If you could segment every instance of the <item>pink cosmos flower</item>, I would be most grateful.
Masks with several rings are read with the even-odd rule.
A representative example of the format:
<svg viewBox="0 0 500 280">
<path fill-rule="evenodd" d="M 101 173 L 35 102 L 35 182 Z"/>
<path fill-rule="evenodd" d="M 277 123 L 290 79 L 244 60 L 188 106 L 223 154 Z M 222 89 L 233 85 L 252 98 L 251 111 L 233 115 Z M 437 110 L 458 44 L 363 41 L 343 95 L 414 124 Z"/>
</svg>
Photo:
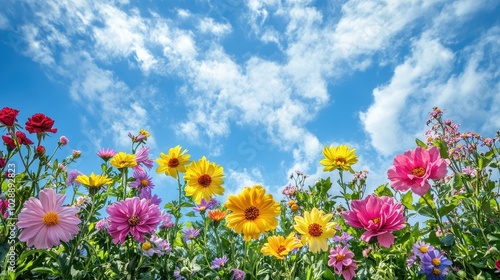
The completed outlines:
<svg viewBox="0 0 500 280">
<path fill-rule="evenodd" d="M 401 191 L 405 191 L 411 188 L 412 192 L 422 196 L 430 189 L 429 179 L 436 180 L 446 177 L 447 169 L 450 160 L 441 158 L 438 148 L 434 146 L 427 150 L 421 147 L 418 147 L 414 150 L 407 150 L 404 154 L 395 156 L 394 164 L 388 171 L 388 176 L 391 186 L 396 190 Z"/>
<path fill-rule="evenodd" d="M 116 151 L 112 149 L 107 149 L 101 148 L 97 153 L 97 155 L 105 161 L 107 161 L 111 158 L 116 154 Z"/>
<path fill-rule="evenodd" d="M 356 275 L 355 271 L 358 267 L 354 260 L 353 261 L 354 253 L 345 246 L 343 247 L 338 243 L 336 247 L 331 249 L 329 258 L 328 265 L 334 268 L 334 272 L 339 275 L 342 274 L 346 280 L 351 280 Z"/>
<path fill-rule="evenodd" d="M 372 237 L 376 236 L 381 246 L 390 247 L 394 242 L 394 236 L 392 232 L 399 230 L 405 227 L 406 218 L 403 216 L 404 208 L 401 203 L 396 203 L 392 197 L 382 196 L 381 198 L 374 195 L 370 195 L 362 200 L 353 200 L 351 203 L 352 210 L 341 213 L 348 224 L 356 228 L 364 228 L 366 231 L 362 234 L 361 239 L 368 243 Z"/>
<path fill-rule="evenodd" d="M 70 241 L 79 231 L 78 225 L 81 221 L 76 215 L 78 212 L 78 208 L 63 206 L 66 195 L 57 194 L 53 189 L 45 188 L 39 192 L 39 199 L 32 197 L 24 203 L 24 207 L 18 217 L 17 226 L 23 230 L 19 236 L 19 240 L 27 243 L 28 247 L 33 246 L 38 249 L 47 249 L 59 245 L 61 241 L 66 242 Z"/>
<path fill-rule="evenodd" d="M 149 169 L 151 169 L 153 166 L 153 160 L 149 159 L 148 155 L 149 151 L 149 148 L 147 147 L 142 147 L 140 150 L 135 153 L 135 156 L 137 164 L 135 168 L 134 166 L 134 169 L 140 166 L 141 163 Z"/>
<path fill-rule="evenodd" d="M 113 242 L 123 244 L 129 232 L 137 242 L 145 242 L 144 234 L 153 234 L 161 219 L 159 205 L 151 204 L 145 199 L 139 199 L 137 196 L 132 198 L 128 198 L 122 201 L 116 202 L 107 207 L 106 211 L 109 215 L 108 219 L 109 223 L 108 232 L 113 238 Z"/>
</svg>

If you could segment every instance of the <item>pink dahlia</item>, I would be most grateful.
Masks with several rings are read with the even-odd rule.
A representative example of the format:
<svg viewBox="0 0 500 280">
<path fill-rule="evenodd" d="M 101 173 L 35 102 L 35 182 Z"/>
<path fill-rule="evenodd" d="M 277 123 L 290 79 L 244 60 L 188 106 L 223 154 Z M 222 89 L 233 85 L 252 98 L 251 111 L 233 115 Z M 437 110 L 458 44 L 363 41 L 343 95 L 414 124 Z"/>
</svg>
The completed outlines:
<svg viewBox="0 0 500 280">
<path fill-rule="evenodd" d="M 334 272 L 339 275 L 342 274 L 346 280 L 351 280 L 356 275 L 355 271 L 358 267 L 354 260 L 353 261 L 354 253 L 345 246 L 343 247 L 339 244 L 337 244 L 336 248 L 332 248 L 330 252 L 329 258 L 328 265 L 334 268 Z"/>
<path fill-rule="evenodd" d="M 412 192 L 422 196 L 430 189 L 430 185 L 427 179 L 437 180 L 445 177 L 447 173 L 447 169 L 449 162 L 449 160 L 441 158 L 438 148 L 434 146 L 428 150 L 418 146 L 415 150 L 407 150 L 404 154 L 395 156 L 394 165 L 389 170 L 387 174 L 391 185 L 395 190 L 401 191 L 405 191 L 411 188 Z"/>
<path fill-rule="evenodd" d="M 19 240 L 26 242 L 28 246 L 33 246 L 38 249 L 47 249 L 60 244 L 61 241 L 66 242 L 70 241 L 79 231 L 78 225 L 81 221 L 77 216 L 78 208 L 63 206 L 66 195 L 57 194 L 53 189 L 45 188 L 39 192 L 39 199 L 31 197 L 25 204 L 18 217 L 17 226 L 23 230 L 19 236 Z"/>
<path fill-rule="evenodd" d="M 362 200 L 353 200 L 351 203 L 352 210 L 343 212 L 342 215 L 348 224 L 356 228 L 364 228 L 366 231 L 362 234 L 361 239 L 366 242 L 369 242 L 371 238 L 376 236 L 381 246 L 390 247 L 394 242 L 394 236 L 392 232 L 399 230 L 405 227 L 406 218 L 404 216 L 404 206 L 400 203 L 396 203 L 392 197 L 378 197 L 374 195 L 370 195 Z"/>
<path fill-rule="evenodd" d="M 129 232 L 137 242 L 145 242 L 144 234 L 153 234 L 161 220 L 160 207 L 155 204 L 151 204 L 145 199 L 140 199 L 137 197 L 133 197 L 115 203 L 107 207 L 106 211 L 109 215 L 108 219 L 109 223 L 108 232 L 113 238 L 113 242 L 123 244 Z"/>
</svg>

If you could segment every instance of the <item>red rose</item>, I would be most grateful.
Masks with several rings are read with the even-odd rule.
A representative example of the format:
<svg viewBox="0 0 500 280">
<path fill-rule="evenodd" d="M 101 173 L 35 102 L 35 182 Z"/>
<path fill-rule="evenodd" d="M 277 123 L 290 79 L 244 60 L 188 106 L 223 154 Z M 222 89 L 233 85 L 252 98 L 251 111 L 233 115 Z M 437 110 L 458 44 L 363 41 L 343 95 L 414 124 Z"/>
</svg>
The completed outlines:
<svg viewBox="0 0 500 280">
<path fill-rule="evenodd" d="M 37 153 L 41 155 L 45 154 L 45 150 L 46 151 L 44 147 L 45 146 L 39 145 L 36 150 Z"/>
<path fill-rule="evenodd" d="M 18 141 L 20 145 L 30 145 L 34 144 L 33 142 L 26 137 L 25 133 L 21 132 L 22 131 L 17 131 L 16 134 Z"/>
<path fill-rule="evenodd" d="M 6 107 L 4 107 L 0 112 L 0 123 L 2 123 L 4 125 L 9 127 L 14 125 L 14 124 L 17 120 L 17 118 L 16 118 L 19 112 L 19 110 L 14 109 Z"/>
<path fill-rule="evenodd" d="M 38 114 L 34 114 L 30 119 L 29 117 L 26 123 L 26 130 L 30 133 L 42 133 L 49 132 L 56 133 L 58 129 L 52 127 L 54 124 L 54 120 L 40 113 L 36 113 Z"/>
<path fill-rule="evenodd" d="M 11 137 L 7 136 L 3 135 L 5 136 L 2 136 L 2 138 L 6 146 L 12 149 L 15 149 L 16 147 L 16 145 L 14 141 Z"/>
<path fill-rule="evenodd" d="M 6 166 L 6 162 L 4 158 L 2 157 L 0 157 L 0 169 L 4 168 Z"/>
</svg>

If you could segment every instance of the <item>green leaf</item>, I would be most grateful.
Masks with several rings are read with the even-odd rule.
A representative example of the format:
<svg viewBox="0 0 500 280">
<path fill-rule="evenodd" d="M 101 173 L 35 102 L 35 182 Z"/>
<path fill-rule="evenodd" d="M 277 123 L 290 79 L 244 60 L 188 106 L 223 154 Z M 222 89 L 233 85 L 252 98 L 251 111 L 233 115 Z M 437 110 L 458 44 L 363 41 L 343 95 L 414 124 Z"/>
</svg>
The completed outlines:
<svg viewBox="0 0 500 280">
<path fill-rule="evenodd" d="M 387 184 L 386 184 L 378 187 L 374 192 L 378 197 L 383 196 L 388 196 L 392 197 L 394 196 L 392 191 L 388 188 L 387 189 Z"/>
<path fill-rule="evenodd" d="M 410 191 L 408 191 L 402 198 L 402 203 L 406 208 L 411 210 L 415 210 L 415 207 L 413 205 L 413 193 Z"/>
<path fill-rule="evenodd" d="M 427 193 L 420 197 L 422 198 L 419 199 L 419 203 L 425 205 L 429 204 L 432 209 L 436 209 L 436 207 L 431 194 L 429 190 Z"/>
<path fill-rule="evenodd" d="M 185 216 L 190 217 L 196 217 L 196 215 L 194 211 L 191 211 L 187 213 L 186 212 Z"/>
<path fill-rule="evenodd" d="M 446 236 L 440 239 L 439 238 L 439 242 L 445 246 L 452 246 L 454 243 L 455 239 L 455 235 L 453 234 L 447 234 Z"/>
<path fill-rule="evenodd" d="M 450 212 L 454 210 L 457 206 L 456 204 L 448 204 L 438 209 L 438 213 L 440 217 L 442 217 L 446 215 Z"/>
<path fill-rule="evenodd" d="M 415 141 L 418 146 L 423 148 L 428 149 L 427 143 L 426 145 L 423 141 L 419 140 L 421 139 L 416 138 Z"/>
<path fill-rule="evenodd" d="M 460 190 L 462 188 L 463 184 L 463 182 L 460 174 L 455 174 L 451 181 L 452 181 L 453 187 L 456 190 Z"/>
<path fill-rule="evenodd" d="M 441 158 L 445 159 L 449 158 L 448 150 L 446 142 L 442 140 L 438 139 L 437 139 L 433 141 L 433 145 L 437 147 L 438 148 L 440 152 Z"/>
</svg>

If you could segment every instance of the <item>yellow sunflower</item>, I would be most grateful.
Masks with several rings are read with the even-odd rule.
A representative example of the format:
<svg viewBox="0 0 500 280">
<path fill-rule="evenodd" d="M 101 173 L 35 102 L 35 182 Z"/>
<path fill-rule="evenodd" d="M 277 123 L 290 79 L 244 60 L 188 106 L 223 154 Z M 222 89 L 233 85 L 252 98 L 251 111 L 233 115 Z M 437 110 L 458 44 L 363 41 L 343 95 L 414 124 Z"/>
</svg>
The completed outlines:
<svg viewBox="0 0 500 280">
<path fill-rule="evenodd" d="M 193 199 L 198 205 L 203 197 L 208 202 L 213 195 L 221 195 L 225 192 L 222 186 L 224 176 L 222 167 L 214 163 L 209 161 L 204 156 L 197 162 L 192 162 L 192 164 L 186 167 L 186 173 L 184 179 L 187 185 L 184 189 L 186 196 L 193 196 Z"/>
<path fill-rule="evenodd" d="M 268 237 L 267 242 L 262 246 L 261 253 L 266 256 L 272 255 L 278 259 L 283 259 L 294 249 L 302 247 L 301 241 L 294 236 L 296 235 L 292 232 L 285 238 L 282 236 L 272 236 Z"/>
<path fill-rule="evenodd" d="M 140 129 L 140 135 L 142 135 L 146 137 L 147 138 L 148 136 L 149 138 L 151 134 L 146 130 L 144 129 Z"/>
<path fill-rule="evenodd" d="M 77 176 L 75 180 L 76 181 L 90 188 L 99 188 L 105 185 L 112 184 L 113 180 L 105 175 L 101 176 L 102 175 L 95 175 L 93 171 L 90 176 L 82 175 Z"/>
<path fill-rule="evenodd" d="M 115 167 L 119 169 L 124 168 L 131 168 L 136 166 L 137 164 L 136 159 L 134 154 L 128 154 L 124 152 L 119 152 L 110 160 L 110 164 Z"/>
<path fill-rule="evenodd" d="M 340 145 L 334 148 L 332 144 L 330 147 L 325 146 L 323 150 L 323 154 L 325 158 L 320 161 L 320 162 L 324 167 L 323 171 L 332 171 L 336 169 L 343 170 L 347 170 L 354 174 L 354 171 L 351 166 L 358 162 L 358 156 L 355 155 L 356 149 L 349 149 L 349 146 L 345 145 Z"/>
<path fill-rule="evenodd" d="M 333 222 L 329 222 L 333 216 L 333 214 L 326 214 L 321 210 L 316 209 L 318 208 L 314 208 L 310 211 L 305 211 L 303 217 L 297 216 L 294 217 L 295 223 L 294 227 L 297 232 L 302 236 L 302 243 L 304 244 L 308 243 L 309 249 L 313 254 L 321 250 L 326 252 L 328 249 L 328 245 L 327 240 L 335 235 L 336 230 L 335 229 L 336 224 Z"/>
<path fill-rule="evenodd" d="M 270 230 L 274 230 L 278 224 L 277 216 L 280 216 L 280 206 L 278 202 L 274 200 L 272 194 L 266 194 L 265 189 L 261 186 L 257 185 L 252 187 L 247 187 L 238 195 L 232 195 L 228 197 L 228 201 L 224 204 L 231 213 L 226 216 L 227 226 L 233 229 L 238 233 L 243 233 L 245 241 L 250 241 L 251 238 L 258 239 L 260 234 Z"/>
<path fill-rule="evenodd" d="M 168 154 L 162 153 L 160 154 L 160 158 L 157 158 L 156 161 L 159 165 L 156 171 L 158 173 L 165 173 L 165 175 L 170 176 L 176 179 L 178 178 L 178 172 L 182 173 L 186 173 L 186 165 L 190 163 L 189 159 L 190 155 L 185 153 L 189 152 L 186 149 L 182 150 L 182 148 L 179 144 L 175 147 L 169 149 Z"/>
</svg>

